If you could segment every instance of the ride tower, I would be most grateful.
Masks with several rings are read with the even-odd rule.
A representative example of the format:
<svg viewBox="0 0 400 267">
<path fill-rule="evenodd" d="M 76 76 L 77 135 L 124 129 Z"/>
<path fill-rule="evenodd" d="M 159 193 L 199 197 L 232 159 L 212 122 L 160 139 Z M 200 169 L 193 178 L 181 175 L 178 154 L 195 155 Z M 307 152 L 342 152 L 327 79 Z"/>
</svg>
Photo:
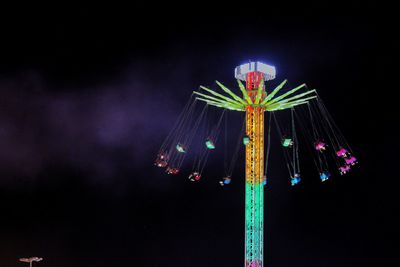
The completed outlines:
<svg viewBox="0 0 400 267">
<path fill-rule="evenodd" d="M 328 180 L 331 176 L 325 153 L 333 152 L 334 161 L 341 175 L 347 173 L 358 162 L 352 150 L 330 115 L 315 89 L 308 89 L 304 83 L 293 88 L 286 86 L 287 80 L 283 80 L 275 88 L 266 90 L 265 82 L 275 79 L 276 73 L 275 67 L 259 62 L 250 62 L 236 67 L 234 71 L 240 91 L 239 95 L 217 80 L 218 87 L 212 88 L 201 86 L 198 91 L 192 91 L 196 99 L 190 98 L 174 127 L 162 145 L 156 158 L 155 165 L 162 168 L 166 168 L 166 172 L 171 175 L 178 174 L 185 154 L 208 106 L 224 109 L 215 127 L 204 141 L 200 162 L 206 162 L 209 150 L 215 150 L 217 135 L 214 130 L 219 128 L 221 120 L 227 110 L 245 112 L 245 135 L 242 127 L 239 135 L 245 146 L 245 248 L 244 267 L 264 267 L 264 186 L 266 185 L 269 154 L 271 148 L 270 144 L 272 117 L 276 126 L 283 150 L 290 177 L 290 186 L 295 186 L 301 181 L 295 118 L 297 118 L 296 112 L 302 112 L 306 119 L 310 119 L 305 128 L 302 124 L 302 129 L 309 138 L 305 138 L 314 150 L 313 156 L 314 162 L 318 170 L 321 182 Z M 241 145 L 239 138 L 229 166 L 225 166 L 225 175 L 219 182 L 221 186 L 230 185 L 234 167 Z M 274 112 L 291 109 L 291 130 L 282 135 L 282 131 Z M 188 178 L 193 182 L 199 182 L 204 165 L 198 164 L 193 169 Z M 194 108 L 197 100 L 201 101 L 206 103 L 201 112 L 200 116 L 193 119 Z M 266 137 L 264 140 L 264 112 L 270 112 Z M 266 147 L 266 153 L 264 162 L 264 147 Z M 297 109 L 298 105 L 305 108 Z"/>
<path fill-rule="evenodd" d="M 245 267 L 262 267 L 264 252 L 263 246 L 264 206 L 264 185 L 267 179 L 264 177 L 264 112 L 273 112 L 292 108 L 296 106 L 307 104 L 309 100 L 317 98 L 316 90 L 307 90 L 306 92 L 295 94 L 299 89 L 306 88 L 304 83 L 278 96 L 275 95 L 280 91 L 288 81 L 284 80 L 268 94 L 266 93 L 265 82 L 274 79 L 276 75 L 275 67 L 259 62 L 250 62 L 242 65 L 235 68 L 235 74 L 242 96 L 238 95 L 221 83 L 216 81 L 217 84 L 227 95 L 220 94 L 215 90 L 203 86 L 199 86 L 202 91 L 194 91 L 197 100 L 205 102 L 209 105 L 228 110 L 246 112 L 246 135 L 243 139 L 243 143 L 246 147 L 245 199 Z M 244 81 L 245 85 L 241 82 Z"/>
<path fill-rule="evenodd" d="M 265 179 L 264 174 L 264 118 L 265 106 L 259 104 L 266 98 L 265 86 L 264 81 L 275 79 L 275 68 L 259 62 L 249 62 L 251 63 L 241 65 L 235 68 L 235 78 L 244 81 L 248 96 L 254 104 L 246 106 L 246 136 L 250 142 L 246 145 L 245 190 L 245 267 L 263 267 L 263 230 L 264 220 L 263 216 L 264 206 L 264 183 Z"/>
</svg>

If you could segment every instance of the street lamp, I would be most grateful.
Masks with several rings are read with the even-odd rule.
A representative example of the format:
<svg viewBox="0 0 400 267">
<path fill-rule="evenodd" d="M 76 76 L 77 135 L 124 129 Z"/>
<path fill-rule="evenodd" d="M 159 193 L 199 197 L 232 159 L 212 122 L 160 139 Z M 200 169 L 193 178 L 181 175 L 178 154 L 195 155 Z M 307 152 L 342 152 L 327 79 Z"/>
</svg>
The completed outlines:
<svg viewBox="0 0 400 267">
<path fill-rule="evenodd" d="M 43 258 L 37 257 L 31 257 L 29 258 L 20 258 L 19 261 L 29 263 L 30 265 L 30 267 L 32 267 L 34 261 L 35 262 L 39 262 L 43 260 Z"/>
</svg>

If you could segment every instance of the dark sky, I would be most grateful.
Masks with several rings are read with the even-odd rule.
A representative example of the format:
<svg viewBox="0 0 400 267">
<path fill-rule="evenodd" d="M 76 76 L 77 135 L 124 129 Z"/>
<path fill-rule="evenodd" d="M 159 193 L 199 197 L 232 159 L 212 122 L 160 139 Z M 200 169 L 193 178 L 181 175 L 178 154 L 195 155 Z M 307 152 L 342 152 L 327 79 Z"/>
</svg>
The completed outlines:
<svg viewBox="0 0 400 267">
<path fill-rule="evenodd" d="M 392 152 L 400 147 L 392 139 L 398 137 L 392 129 L 394 122 L 388 115 L 394 108 L 377 98 L 387 78 L 388 59 L 378 44 L 381 25 L 378 21 L 377 4 L 369 1 L 320 3 L 268 4 L 232 3 L 217 7 L 215 3 L 187 4 L 155 3 L 127 6 L 60 6 L 6 8 L 1 11 L 0 84 L 0 267 L 24 266 L 16 262 L 19 257 L 42 256 L 45 260 L 36 266 L 243 266 L 244 236 L 244 195 L 243 164 L 239 162 L 232 185 L 222 189 L 218 184 L 222 167 L 211 162 L 201 183 L 190 184 L 185 175 L 168 176 L 152 165 L 157 151 L 192 91 L 200 85 L 211 85 L 218 79 L 234 89 L 233 68 L 249 60 L 260 60 L 277 66 L 277 81 L 287 78 L 292 85 L 307 83 L 309 87 L 316 88 L 361 162 L 354 172 L 321 184 L 316 177 L 309 177 L 297 188 L 290 188 L 283 160 L 275 159 L 270 184 L 265 193 L 265 266 L 394 266 L 393 256 L 381 254 L 392 246 L 396 195 L 392 185 L 395 178 L 396 155 Z"/>
</svg>

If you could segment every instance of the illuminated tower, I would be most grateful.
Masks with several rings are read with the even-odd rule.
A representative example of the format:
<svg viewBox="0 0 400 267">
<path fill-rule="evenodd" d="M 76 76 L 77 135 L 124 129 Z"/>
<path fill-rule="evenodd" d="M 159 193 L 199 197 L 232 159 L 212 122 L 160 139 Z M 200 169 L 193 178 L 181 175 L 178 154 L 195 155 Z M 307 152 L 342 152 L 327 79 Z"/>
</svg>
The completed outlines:
<svg viewBox="0 0 400 267">
<path fill-rule="evenodd" d="M 274 79 L 275 77 L 275 68 L 258 62 L 253 62 L 239 66 L 235 70 L 235 78 L 246 82 L 246 89 L 248 94 L 254 105 L 248 105 L 246 108 L 246 137 L 250 139 L 246 147 L 246 154 L 245 205 L 245 266 L 258 267 L 263 266 L 263 230 L 264 190 L 263 185 L 264 163 L 264 115 L 265 107 L 259 104 L 265 99 L 266 95 L 264 81 Z M 260 87 L 260 93 L 257 92 Z"/>
<path fill-rule="evenodd" d="M 275 67 L 258 62 L 249 62 L 235 68 L 235 78 L 238 80 L 239 88 L 242 93 L 241 98 L 225 86 L 217 81 L 218 86 L 229 96 L 224 95 L 203 86 L 199 87 L 210 94 L 194 91 L 197 99 L 205 102 L 210 105 L 226 109 L 246 112 L 246 136 L 243 141 L 246 146 L 245 209 L 245 267 L 262 267 L 264 252 L 263 248 L 264 192 L 264 186 L 263 182 L 264 168 L 264 112 L 269 112 L 287 109 L 299 105 L 306 104 L 309 100 L 317 97 L 314 90 L 310 90 L 293 96 L 292 94 L 305 87 L 305 83 L 296 87 L 279 96 L 275 96 L 287 82 L 286 79 L 267 95 L 264 82 L 275 78 L 276 72 Z M 246 81 L 244 86 L 241 81 Z M 311 96 L 304 97 L 311 94 Z"/>
</svg>

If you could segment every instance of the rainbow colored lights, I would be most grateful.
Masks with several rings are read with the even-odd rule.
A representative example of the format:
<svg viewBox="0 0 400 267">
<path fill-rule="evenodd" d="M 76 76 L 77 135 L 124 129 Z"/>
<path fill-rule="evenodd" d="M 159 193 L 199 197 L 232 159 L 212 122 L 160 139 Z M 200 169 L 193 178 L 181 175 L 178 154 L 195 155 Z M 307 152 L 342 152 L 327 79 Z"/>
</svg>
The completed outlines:
<svg viewBox="0 0 400 267">
<path fill-rule="evenodd" d="M 308 90 L 302 93 L 294 95 L 300 89 L 305 88 L 305 84 L 296 87 L 279 96 L 274 97 L 283 87 L 287 83 L 286 79 L 267 95 L 264 82 L 275 78 L 276 72 L 275 67 L 259 62 L 250 62 L 239 66 L 235 69 L 235 73 L 242 96 L 238 96 L 224 85 L 217 81 L 217 85 L 228 95 L 224 95 L 203 86 L 199 87 L 205 92 L 193 92 L 197 95 L 196 99 L 206 102 L 209 105 L 226 109 L 246 112 L 246 135 L 243 139 L 243 143 L 246 147 L 246 171 L 245 194 L 245 267 L 262 267 L 264 255 L 263 237 L 264 231 L 264 186 L 266 182 L 264 175 L 264 112 L 269 111 L 269 112 L 291 108 L 300 105 L 307 104 L 309 100 L 316 98 L 315 90 Z M 289 146 L 293 142 L 289 139 L 284 141 L 283 146 Z M 205 145 L 210 149 L 214 149 L 214 144 L 209 142 Z M 296 178 L 295 183 L 300 182 L 300 177 Z M 220 181 L 221 185 L 226 184 L 225 181 Z M 246 81 L 245 87 L 241 81 Z"/>
</svg>

